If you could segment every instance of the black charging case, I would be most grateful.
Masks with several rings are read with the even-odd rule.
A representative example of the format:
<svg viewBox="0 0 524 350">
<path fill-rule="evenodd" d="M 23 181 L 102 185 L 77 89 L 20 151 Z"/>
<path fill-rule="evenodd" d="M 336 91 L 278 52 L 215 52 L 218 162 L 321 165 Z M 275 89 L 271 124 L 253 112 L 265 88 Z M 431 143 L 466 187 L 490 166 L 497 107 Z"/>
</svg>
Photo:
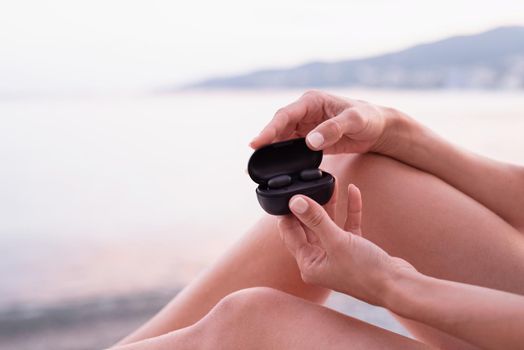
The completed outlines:
<svg viewBox="0 0 524 350">
<path fill-rule="evenodd" d="M 256 190 L 257 198 L 262 208 L 268 213 L 274 215 L 283 215 L 291 213 L 288 206 L 290 198 L 297 194 L 301 194 L 309 197 L 322 205 L 327 203 L 333 194 L 335 181 L 334 176 L 322 170 L 322 176 L 317 179 L 305 181 L 300 178 L 301 171 L 311 169 L 317 169 L 321 163 L 323 156 L 322 151 L 314 151 L 307 147 L 304 137 L 271 144 L 256 150 L 249 159 L 248 166 L 248 172 L 251 178 L 260 185 Z M 289 185 L 279 188 L 271 188 L 267 185 L 269 180 L 279 175 L 289 175 L 292 180 Z"/>
</svg>

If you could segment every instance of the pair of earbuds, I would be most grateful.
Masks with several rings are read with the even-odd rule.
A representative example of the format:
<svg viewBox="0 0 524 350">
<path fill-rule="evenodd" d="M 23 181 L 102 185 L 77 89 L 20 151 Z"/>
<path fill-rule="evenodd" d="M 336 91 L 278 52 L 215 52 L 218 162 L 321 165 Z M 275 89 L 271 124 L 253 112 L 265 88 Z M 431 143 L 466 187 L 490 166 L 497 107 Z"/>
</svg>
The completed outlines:
<svg viewBox="0 0 524 350">
<path fill-rule="evenodd" d="M 289 175 L 281 175 L 273 177 L 269 180 L 267 184 L 269 188 L 274 189 L 282 188 L 291 184 L 292 182 L 292 177 Z M 321 169 L 307 169 L 300 172 L 299 177 L 302 181 L 311 181 L 319 179 L 323 176 Z"/>
</svg>

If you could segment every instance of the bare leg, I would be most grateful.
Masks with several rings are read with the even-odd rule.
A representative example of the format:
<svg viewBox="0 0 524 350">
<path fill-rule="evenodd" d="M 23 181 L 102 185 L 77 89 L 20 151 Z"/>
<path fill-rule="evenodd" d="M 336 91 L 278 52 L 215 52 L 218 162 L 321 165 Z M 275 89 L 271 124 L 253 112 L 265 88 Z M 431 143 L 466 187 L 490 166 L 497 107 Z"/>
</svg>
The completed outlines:
<svg viewBox="0 0 524 350">
<path fill-rule="evenodd" d="M 250 230 L 244 238 L 223 255 L 223 257 L 188 286 L 178 295 L 158 314 L 140 329 L 123 340 L 121 344 L 129 343 L 163 334 L 173 330 L 182 328 L 193 324 L 203 317 L 221 299 L 232 292 L 249 287 L 264 286 L 271 287 L 316 302 L 322 302 L 327 298 L 329 291 L 315 286 L 307 285 L 302 281 L 295 261 L 282 243 L 278 231 L 275 218 L 266 215 Z"/>
<path fill-rule="evenodd" d="M 341 189 L 350 182 L 354 183 L 361 189 L 363 196 L 363 232 L 366 237 L 393 255 L 401 257 L 413 264 L 422 273 L 436 277 L 508 291 L 519 294 L 524 294 L 524 279 L 514 276 L 524 276 L 524 236 L 492 212 L 466 195 L 433 176 L 386 157 L 375 155 L 365 155 L 337 161 L 335 172 L 348 174 L 338 180 Z M 448 349 L 461 348 L 469 348 L 469 345 L 423 325 L 407 320 L 401 321 L 417 338 L 435 346 Z"/>
<path fill-rule="evenodd" d="M 159 337 L 126 346 L 121 350 L 149 349 L 153 350 L 176 349 L 323 349 L 428 349 L 427 345 L 354 319 L 321 306 L 273 289 L 265 288 L 252 288 L 233 293 L 219 302 L 213 310 L 194 326 Z"/>
<path fill-rule="evenodd" d="M 524 294 L 524 280 L 513 277 L 524 275 L 524 239 L 521 234 L 483 206 L 439 179 L 386 157 L 374 155 L 358 156 L 339 156 L 327 157 L 324 168 L 336 176 L 339 182 L 339 209 L 342 214 L 346 205 L 345 188 L 350 182 L 358 184 L 363 194 L 364 204 L 363 230 L 366 236 L 392 254 L 406 259 L 422 272 L 432 276 L 490 287 Z M 273 218 L 266 217 L 259 222 L 242 241 L 230 250 L 219 262 L 182 292 L 148 324 L 125 340 L 127 343 L 158 335 L 193 324 L 202 317 L 222 298 L 233 291 L 254 286 L 269 286 L 317 302 L 323 301 L 329 292 L 302 283 L 295 262 L 282 245 Z M 417 324 L 410 324 L 406 321 L 406 325 L 421 339 L 430 344 L 450 348 L 467 347 L 467 345 L 444 334 Z M 339 214 L 339 220 L 345 219 Z"/>
</svg>

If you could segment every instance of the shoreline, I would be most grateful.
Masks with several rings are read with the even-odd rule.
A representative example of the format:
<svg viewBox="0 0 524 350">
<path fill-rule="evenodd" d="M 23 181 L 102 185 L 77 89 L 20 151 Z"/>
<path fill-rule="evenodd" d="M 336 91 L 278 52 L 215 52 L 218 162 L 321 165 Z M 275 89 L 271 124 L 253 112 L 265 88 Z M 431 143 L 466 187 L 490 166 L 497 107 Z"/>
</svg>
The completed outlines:
<svg viewBox="0 0 524 350">
<path fill-rule="evenodd" d="M 14 305 L 0 312 L 0 348 L 23 350 L 27 349 L 36 350 L 42 349 L 69 350 L 96 349 L 110 346 L 134 329 L 139 326 L 164 306 L 181 288 L 134 293 L 123 295 L 94 297 L 61 303 L 57 302 L 51 304 L 34 306 Z"/>
</svg>

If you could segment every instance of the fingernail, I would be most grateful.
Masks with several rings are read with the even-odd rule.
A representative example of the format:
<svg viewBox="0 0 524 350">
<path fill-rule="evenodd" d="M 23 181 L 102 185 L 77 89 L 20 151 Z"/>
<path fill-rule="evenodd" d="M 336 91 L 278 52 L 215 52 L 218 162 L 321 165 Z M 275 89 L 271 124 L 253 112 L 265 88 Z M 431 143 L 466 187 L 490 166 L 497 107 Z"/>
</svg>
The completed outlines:
<svg viewBox="0 0 524 350">
<path fill-rule="evenodd" d="M 318 132 L 313 132 L 307 136 L 307 140 L 311 146 L 312 146 L 315 148 L 319 148 L 324 142 L 324 137 Z"/>
<path fill-rule="evenodd" d="M 308 205 L 307 201 L 300 197 L 296 198 L 294 198 L 291 200 L 289 205 L 293 212 L 297 212 L 295 213 L 301 214 L 305 213 L 308 208 L 309 205 Z"/>
</svg>

